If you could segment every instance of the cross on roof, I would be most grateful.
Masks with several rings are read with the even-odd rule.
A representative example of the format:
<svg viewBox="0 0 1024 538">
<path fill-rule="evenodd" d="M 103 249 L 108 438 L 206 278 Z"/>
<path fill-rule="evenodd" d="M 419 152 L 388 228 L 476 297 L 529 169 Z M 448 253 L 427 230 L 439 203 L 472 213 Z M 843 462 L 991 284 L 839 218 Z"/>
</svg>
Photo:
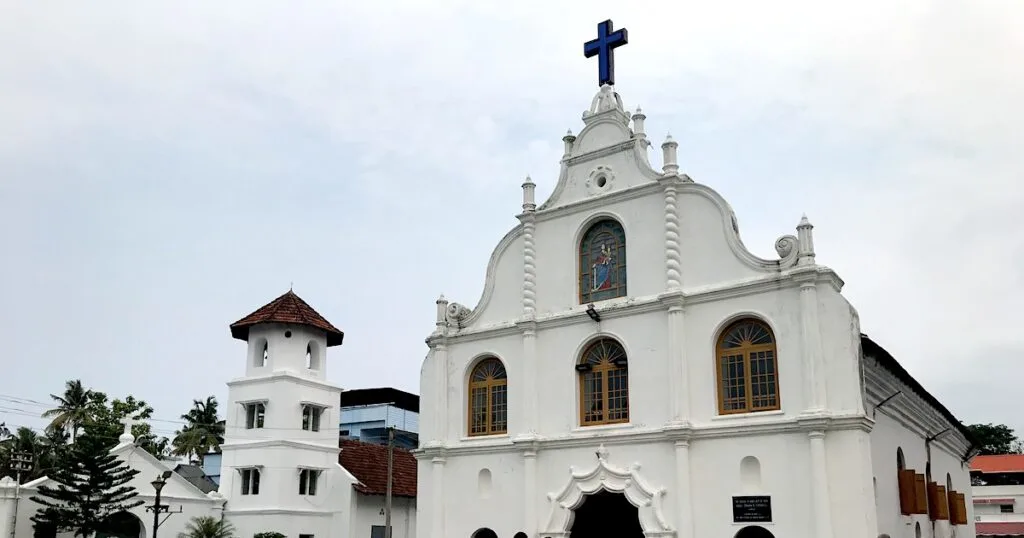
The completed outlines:
<svg viewBox="0 0 1024 538">
<path fill-rule="evenodd" d="M 130 434 L 132 426 L 143 423 L 143 421 L 137 420 L 130 416 L 127 416 L 120 420 L 124 426 L 124 433 Z"/>
<path fill-rule="evenodd" d="M 614 49 L 628 43 L 628 33 L 625 28 L 612 32 L 613 22 L 609 19 L 598 24 L 598 38 L 584 43 L 584 53 L 587 58 L 597 55 L 599 64 L 599 87 L 605 84 L 614 85 Z"/>
</svg>

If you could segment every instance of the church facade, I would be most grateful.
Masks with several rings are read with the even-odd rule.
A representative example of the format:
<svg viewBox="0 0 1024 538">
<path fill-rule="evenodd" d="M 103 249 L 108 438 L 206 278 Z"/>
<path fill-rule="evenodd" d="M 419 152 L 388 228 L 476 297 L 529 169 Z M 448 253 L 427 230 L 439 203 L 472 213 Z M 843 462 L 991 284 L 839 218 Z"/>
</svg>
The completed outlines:
<svg viewBox="0 0 1024 538">
<path fill-rule="evenodd" d="M 673 140 L 662 143 L 662 169 L 651 166 L 643 112 L 628 113 L 611 85 L 604 83 L 584 115 L 580 135 L 566 134 L 558 181 L 549 199 L 537 205 L 533 181 L 525 180 L 519 224 L 499 241 L 487 266 L 483 295 L 473 308 L 440 297 L 422 371 L 417 534 L 419 538 L 703 537 L 856 538 L 973 536 L 968 461 L 973 449 L 967 430 L 883 349 L 860 332 L 858 314 L 841 293 L 843 279 L 815 258 L 812 226 L 806 217 L 775 243 L 778 258 L 762 259 L 745 249 L 730 205 L 714 190 L 680 172 Z"/>
</svg>

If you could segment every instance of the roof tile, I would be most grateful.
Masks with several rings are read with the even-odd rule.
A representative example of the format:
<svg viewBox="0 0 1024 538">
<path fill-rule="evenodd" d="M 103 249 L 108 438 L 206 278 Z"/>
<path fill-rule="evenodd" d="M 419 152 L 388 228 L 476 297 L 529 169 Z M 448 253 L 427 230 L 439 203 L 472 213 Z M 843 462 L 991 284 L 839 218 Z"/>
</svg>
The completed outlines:
<svg viewBox="0 0 1024 538">
<path fill-rule="evenodd" d="M 231 325 L 232 337 L 243 340 L 247 340 L 250 326 L 262 323 L 280 323 L 304 325 L 317 328 L 327 333 L 327 346 L 333 346 L 342 344 L 344 333 L 335 327 L 293 292 L 289 291 Z"/>
<path fill-rule="evenodd" d="M 387 487 L 387 446 L 361 442 L 354 440 L 341 440 L 340 464 L 357 478 L 360 483 L 355 485 L 355 489 L 362 493 L 372 495 L 385 495 Z M 410 451 L 395 447 L 393 455 L 393 467 L 392 496 L 416 497 L 417 487 L 417 461 Z"/>
<path fill-rule="evenodd" d="M 1004 454 L 1000 455 L 981 455 L 974 457 L 971 461 L 971 471 L 978 471 L 984 473 L 1017 473 L 1024 472 L 1024 454 Z"/>
</svg>

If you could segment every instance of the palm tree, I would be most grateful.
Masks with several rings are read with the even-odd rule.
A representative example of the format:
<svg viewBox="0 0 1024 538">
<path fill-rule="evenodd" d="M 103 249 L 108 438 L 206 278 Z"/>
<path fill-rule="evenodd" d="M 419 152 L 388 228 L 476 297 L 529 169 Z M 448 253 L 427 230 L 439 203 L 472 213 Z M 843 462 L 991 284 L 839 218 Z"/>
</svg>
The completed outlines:
<svg viewBox="0 0 1024 538">
<path fill-rule="evenodd" d="M 43 418 L 52 418 L 49 428 L 70 431 L 71 442 L 74 443 L 77 431 L 80 427 L 89 421 L 91 413 L 92 391 L 84 387 L 79 379 L 67 381 L 63 397 L 51 394 L 51 398 L 57 402 L 57 407 L 41 414 Z"/>
<path fill-rule="evenodd" d="M 177 538 L 234 538 L 235 529 L 228 521 L 210 516 L 199 516 L 191 518 L 185 528 L 185 532 L 179 534 Z"/>
<path fill-rule="evenodd" d="M 223 442 L 224 426 L 218 419 L 218 402 L 214 396 L 208 396 L 205 401 L 194 400 L 192 409 L 181 417 L 185 422 L 185 426 L 177 432 L 173 442 L 175 455 L 187 456 L 190 461 L 197 461 L 202 465 L 205 454 L 218 449 Z M 191 459 L 194 454 L 195 460 Z"/>
</svg>

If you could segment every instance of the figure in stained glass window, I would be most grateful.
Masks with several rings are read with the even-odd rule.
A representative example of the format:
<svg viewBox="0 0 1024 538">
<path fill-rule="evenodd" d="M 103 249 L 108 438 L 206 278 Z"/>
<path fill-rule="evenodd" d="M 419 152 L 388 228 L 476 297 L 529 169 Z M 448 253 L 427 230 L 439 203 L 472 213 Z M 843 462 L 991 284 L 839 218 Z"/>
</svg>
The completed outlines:
<svg viewBox="0 0 1024 538">
<path fill-rule="evenodd" d="M 622 226 L 612 219 L 604 219 L 591 226 L 584 235 L 579 246 L 579 282 L 581 303 L 585 303 L 626 296 L 626 277 L 625 236 Z"/>
</svg>

